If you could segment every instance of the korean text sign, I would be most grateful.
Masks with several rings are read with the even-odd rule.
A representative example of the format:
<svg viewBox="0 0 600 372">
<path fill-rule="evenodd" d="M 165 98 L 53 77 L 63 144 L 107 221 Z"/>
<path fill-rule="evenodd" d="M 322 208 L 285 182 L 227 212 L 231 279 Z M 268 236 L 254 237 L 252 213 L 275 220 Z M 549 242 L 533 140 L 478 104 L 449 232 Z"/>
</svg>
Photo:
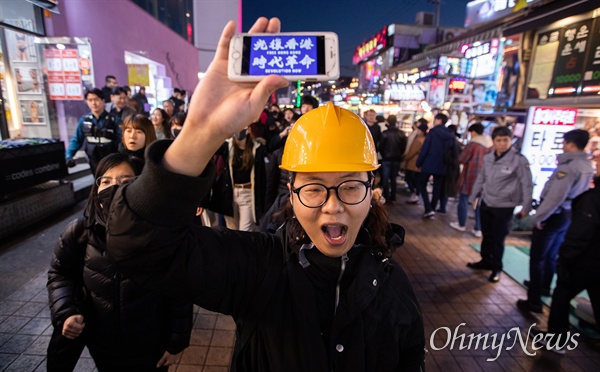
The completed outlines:
<svg viewBox="0 0 600 372">
<path fill-rule="evenodd" d="M 534 183 L 533 194 L 533 199 L 539 200 L 540 195 L 544 185 L 556 168 L 556 157 L 563 152 L 562 147 L 564 133 L 574 129 L 577 117 L 577 109 L 571 108 L 562 108 L 533 106 L 529 109 L 527 117 L 527 123 L 521 152 L 529 160 Z"/>
<path fill-rule="evenodd" d="M 283 75 L 314 75 L 318 74 L 318 65 L 317 36 L 300 36 L 296 35 L 284 36 L 259 36 L 251 37 L 251 41 L 249 47 L 249 63 L 248 74 L 253 76 L 274 74 Z"/>
</svg>

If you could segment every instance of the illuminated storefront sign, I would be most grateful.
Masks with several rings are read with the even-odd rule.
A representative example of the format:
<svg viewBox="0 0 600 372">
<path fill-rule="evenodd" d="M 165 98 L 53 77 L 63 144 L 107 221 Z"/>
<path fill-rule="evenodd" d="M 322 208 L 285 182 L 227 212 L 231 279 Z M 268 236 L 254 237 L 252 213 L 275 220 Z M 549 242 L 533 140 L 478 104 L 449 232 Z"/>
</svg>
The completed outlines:
<svg viewBox="0 0 600 372">
<path fill-rule="evenodd" d="M 471 45 L 466 45 L 461 48 L 464 52 L 465 59 L 468 59 L 466 76 L 473 78 L 488 76 L 494 74 L 496 69 L 496 59 L 499 47 L 499 39 L 495 38 L 490 41 L 482 43 L 477 42 Z"/>
<path fill-rule="evenodd" d="M 465 27 L 471 27 L 478 24 L 501 18 L 513 12 L 518 11 L 534 2 L 541 1 L 539 0 L 476 0 L 468 3 L 466 10 Z"/>
<path fill-rule="evenodd" d="M 527 117 L 527 124 L 525 130 L 521 152 L 529 160 L 534 183 L 533 198 L 538 200 L 544 185 L 549 178 L 556 167 L 556 157 L 563 152 L 562 146 L 564 133 L 574 128 L 577 117 L 577 110 L 573 108 L 559 108 L 534 106 L 529 109 Z"/>
<path fill-rule="evenodd" d="M 373 55 L 378 51 L 382 49 L 387 47 L 387 25 L 378 33 L 370 38 L 361 45 L 357 47 L 355 53 L 353 57 L 353 64 L 357 64 Z"/>
<path fill-rule="evenodd" d="M 468 60 L 464 58 L 455 57 L 443 55 L 439 57 L 438 63 L 437 76 L 457 76 L 466 77 L 468 70 Z"/>
</svg>

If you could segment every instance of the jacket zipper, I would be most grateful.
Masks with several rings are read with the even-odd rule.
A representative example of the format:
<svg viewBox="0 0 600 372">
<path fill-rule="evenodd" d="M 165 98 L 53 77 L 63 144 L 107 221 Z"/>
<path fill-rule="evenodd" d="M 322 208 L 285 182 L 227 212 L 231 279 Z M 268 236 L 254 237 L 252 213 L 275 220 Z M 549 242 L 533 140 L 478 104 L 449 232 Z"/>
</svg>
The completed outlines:
<svg viewBox="0 0 600 372">
<path fill-rule="evenodd" d="M 346 263 L 349 259 L 346 253 L 345 252 L 341 258 L 341 267 L 340 274 L 339 274 L 336 286 L 336 292 L 335 303 L 334 314 L 336 313 L 339 302 L 340 294 L 341 280 L 345 271 L 346 265 Z"/>
</svg>

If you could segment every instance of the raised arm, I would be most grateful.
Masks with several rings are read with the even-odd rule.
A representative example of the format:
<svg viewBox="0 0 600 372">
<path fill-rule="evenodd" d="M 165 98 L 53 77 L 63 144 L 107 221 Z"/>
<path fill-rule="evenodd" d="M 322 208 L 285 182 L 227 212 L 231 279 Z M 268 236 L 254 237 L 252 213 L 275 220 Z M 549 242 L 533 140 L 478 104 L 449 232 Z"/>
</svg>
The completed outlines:
<svg viewBox="0 0 600 372">
<path fill-rule="evenodd" d="M 229 46 L 232 37 L 235 31 L 235 22 L 230 21 L 223 30 L 214 59 L 209 67 L 205 76 L 196 87 L 190 103 L 187 117 L 182 131 L 173 144 L 166 152 L 163 161 L 163 165 L 167 170 L 177 173 L 193 176 L 197 176 L 201 174 L 209 160 L 221 144 L 233 134 L 243 129 L 258 118 L 269 96 L 277 89 L 284 87 L 289 84 L 284 78 L 272 75 L 266 77 L 258 83 L 242 83 L 229 81 L 227 74 Z M 250 30 L 251 33 L 277 33 L 280 29 L 280 21 L 276 18 L 269 19 L 259 18 Z"/>
</svg>

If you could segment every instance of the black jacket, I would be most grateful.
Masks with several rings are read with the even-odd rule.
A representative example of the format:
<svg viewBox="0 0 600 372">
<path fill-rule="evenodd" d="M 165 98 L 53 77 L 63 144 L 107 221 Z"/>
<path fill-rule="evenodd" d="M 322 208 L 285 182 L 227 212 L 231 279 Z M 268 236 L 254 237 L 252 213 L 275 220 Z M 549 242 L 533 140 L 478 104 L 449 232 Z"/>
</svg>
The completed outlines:
<svg viewBox="0 0 600 372">
<path fill-rule="evenodd" d="M 419 371 L 423 364 L 425 342 L 422 316 L 407 275 L 399 265 L 374 253 L 368 239 L 357 243 L 350 251 L 361 255 L 349 254 L 354 274 L 342 277 L 340 302 L 335 315 L 331 314 L 331 323 L 323 327 L 316 297 L 319 292 L 310 280 L 308 273 L 300 264 L 297 250 L 287 246 L 286 239 L 276 235 L 191 226 L 200 187 L 205 193 L 210 186 L 215 170 L 209 165 L 201 177 L 190 177 L 169 172 L 159 166 L 169 141 L 159 141 L 150 146 L 144 171 L 138 181 L 119 189 L 112 205 L 108 233 L 108 251 L 123 271 L 143 284 L 182 299 L 193 301 L 204 308 L 233 316 L 237 326 L 237 338 L 231 365 L 231 371 Z M 254 332 L 249 332 L 250 324 L 255 324 Z M 325 345 L 324 333 L 331 340 Z M 249 334 L 249 342 L 243 342 Z"/>
<path fill-rule="evenodd" d="M 559 260 L 560 264 L 569 266 L 574 265 L 591 270 L 597 270 L 600 266 L 600 250 L 599 246 L 600 238 L 600 177 L 595 178 L 595 188 L 589 190 L 581 194 L 572 201 L 572 219 L 559 252 Z"/>
<path fill-rule="evenodd" d="M 381 137 L 378 148 L 380 153 L 382 157 L 382 161 L 394 161 L 399 162 L 401 161 L 406 148 L 407 142 L 407 138 L 404 132 L 396 128 L 389 128 L 389 129 L 381 133 Z"/>
<path fill-rule="evenodd" d="M 193 319 L 193 307 L 191 303 L 173 299 L 142 287 L 121 274 L 106 253 L 104 240 L 105 232 L 104 227 L 97 223 L 91 230 L 83 231 L 88 237 L 83 239 L 84 244 L 76 243 L 80 239 L 76 226 L 78 221 L 73 221 L 62 234 L 56 247 L 49 272 L 47 286 L 53 327 L 62 329 L 65 320 L 72 315 L 83 314 L 85 323 L 84 334 L 85 342 L 94 357 L 122 365 L 146 365 L 157 362 L 166 350 L 176 355 L 189 345 Z M 79 288 L 83 282 L 84 292 Z M 80 299 L 85 292 L 85 300 Z"/>
</svg>

